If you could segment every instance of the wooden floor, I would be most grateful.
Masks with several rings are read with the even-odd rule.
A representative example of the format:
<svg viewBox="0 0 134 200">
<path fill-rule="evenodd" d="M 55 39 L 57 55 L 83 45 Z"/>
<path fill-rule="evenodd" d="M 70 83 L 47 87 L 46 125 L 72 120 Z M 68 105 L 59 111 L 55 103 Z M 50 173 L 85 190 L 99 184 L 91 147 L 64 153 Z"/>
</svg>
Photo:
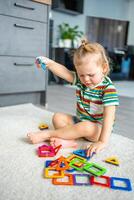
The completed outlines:
<svg viewBox="0 0 134 200">
<path fill-rule="evenodd" d="M 75 113 L 76 98 L 75 97 L 75 89 L 70 87 L 68 87 L 61 85 L 49 85 L 47 91 L 47 96 L 48 110 L 54 112 L 63 112 L 68 113 L 74 115 Z M 134 139 L 134 98 L 120 96 L 119 98 L 120 100 L 120 105 L 117 110 L 116 117 L 116 121 L 114 129 L 114 133 L 116 133 L 122 135 L 131 139 Z"/>
</svg>

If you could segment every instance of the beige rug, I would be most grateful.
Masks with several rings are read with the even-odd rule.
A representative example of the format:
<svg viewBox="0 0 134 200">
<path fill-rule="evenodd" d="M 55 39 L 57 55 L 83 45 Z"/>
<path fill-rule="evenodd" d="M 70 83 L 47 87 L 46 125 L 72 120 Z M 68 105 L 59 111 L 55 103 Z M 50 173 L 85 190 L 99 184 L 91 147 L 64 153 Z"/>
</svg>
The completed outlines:
<svg viewBox="0 0 134 200">
<path fill-rule="evenodd" d="M 20 105 L 0 108 L 0 200 L 45 200 L 88 200 L 86 199 L 95 200 L 97 199 L 102 200 L 109 200 L 107 199 L 116 200 L 130 200 L 134 199 L 134 195 L 133 190 L 129 192 L 127 191 L 114 190 L 109 188 L 105 188 L 98 186 L 56 186 L 51 184 L 51 179 L 44 179 L 43 176 L 44 161 L 47 159 L 39 158 L 36 154 L 36 150 L 39 145 L 31 145 L 26 142 L 26 133 L 29 131 L 36 131 L 39 123 L 44 121 L 50 125 L 51 125 L 51 120 L 53 113 L 46 111 L 35 106 L 31 104 Z M 107 173 L 104 175 L 110 176 L 128 178 L 130 179 L 132 184 L 132 188 L 134 188 L 134 141 L 119 135 L 112 134 L 109 146 L 103 151 L 97 155 L 92 158 L 92 162 L 95 162 L 107 168 Z M 115 156 L 119 158 L 120 162 L 120 166 L 115 166 L 108 164 L 103 161 L 105 158 Z M 69 149 L 65 150 L 61 150 L 58 156 L 63 155 L 68 155 L 73 149 Z M 80 146 L 84 146 L 84 141 L 80 141 Z"/>
</svg>

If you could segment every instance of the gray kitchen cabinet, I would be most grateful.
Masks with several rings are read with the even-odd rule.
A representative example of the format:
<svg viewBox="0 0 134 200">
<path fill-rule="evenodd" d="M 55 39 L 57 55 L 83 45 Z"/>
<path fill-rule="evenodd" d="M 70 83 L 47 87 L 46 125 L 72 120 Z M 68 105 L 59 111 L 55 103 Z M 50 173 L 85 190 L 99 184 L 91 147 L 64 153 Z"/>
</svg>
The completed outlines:
<svg viewBox="0 0 134 200">
<path fill-rule="evenodd" d="M 0 14 L 16 17 L 32 20 L 43 22 L 47 22 L 48 18 L 47 6 L 44 5 L 40 3 L 36 3 L 29 0 L 1 0 L 0 3 Z"/>
<path fill-rule="evenodd" d="M 39 1 L 21 0 L 2 0 L 0 3 L 0 60 L 0 106 L 4 106 L 25 103 L 30 103 L 46 105 L 47 72 L 45 72 L 41 69 L 37 69 L 35 65 L 35 57 L 42 55 L 48 56 L 48 31 L 49 21 L 48 17 L 49 13 L 49 6 L 48 1 L 43 0 Z"/>
<path fill-rule="evenodd" d="M 47 40 L 46 37 L 47 39 L 46 33 L 47 35 L 46 29 L 47 31 L 47 23 L 41 23 L 34 21 L 27 20 L 15 18 L 13 17 L 9 18 L 8 16 L 1 16 L 0 14 L 0 22 L 1 26 L 0 31 L 0 47 L 1 45 L 0 51 L 0 55 L 11 55 L 13 56 L 17 54 L 23 56 L 34 56 L 41 55 L 45 54 Z"/>
</svg>

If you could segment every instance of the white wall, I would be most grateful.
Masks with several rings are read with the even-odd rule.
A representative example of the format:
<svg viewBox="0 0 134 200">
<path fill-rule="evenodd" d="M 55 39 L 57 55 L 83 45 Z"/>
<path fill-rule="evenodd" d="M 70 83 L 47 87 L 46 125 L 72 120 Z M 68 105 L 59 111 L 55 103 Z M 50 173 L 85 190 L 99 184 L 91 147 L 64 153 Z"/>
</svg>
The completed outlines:
<svg viewBox="0 0 134 200">
<path fill-rule="evenodd" d="M 128 35 L 128 44 L 133 45 L 134 45 L 134 1 L 130 0 L 129 2 L 129 6 L 128 19 L 130 22 L 129 30 Z"/>
<path fill-rule="evenodd" d="M 88 16 L 93 16 L 109 18 L 115 19 L 119 19 L 126 20 L 127 18 L 128 12 L 127 14 L 128 6 L 128 1 L 126 0 L 85 0 L 85 7 L 84 14 Z"/>
<path fill-rule="evenodd" d="M 58 41 L 58 30 L 57 26 L 63 22 L 68 23 L 72 26 L 79 25 L 79 29 L 85 33 L 86 27 L 86 16 L 92 16 L 108 18 L 123 20 L 130 20 L 129 39 L 128 37 L 129 44 L 134 44 L 133 29 L 134 31 L 134 19 L 133 21 L 134 15 L 133 17 L 134 9 L 134 1 L 132 0 L 88 0 L 84 0 L 84 13 L 80 15 L 72 15 L 59 12 L 55 11 L 52 10 L 52 18 L 54 21 L 54 44 L 52 45 L 56 46 Z"/>
</svg>

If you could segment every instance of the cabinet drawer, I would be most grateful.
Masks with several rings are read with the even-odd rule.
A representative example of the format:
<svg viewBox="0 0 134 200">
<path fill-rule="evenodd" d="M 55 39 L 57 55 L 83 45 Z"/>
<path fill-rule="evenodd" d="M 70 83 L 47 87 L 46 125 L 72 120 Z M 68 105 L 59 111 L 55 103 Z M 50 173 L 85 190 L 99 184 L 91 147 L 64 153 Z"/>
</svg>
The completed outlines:
<svg viewBox="0 0 134 200">
<path fill-rule="evenodd" d="M 0 22 L 1 26 L 0 31 L 0 55 L 9 55 L 28 56 L 32 56 L 43 55 L 46 51 L 46 45 L 47 35 L 46 37 L 47 29 L 47 24 L 38 22 L 20 19 L 19 19 L 12 17 L 4 16 L 0 15 Z"/>
<path fill-rule="evenodd" d="M 45 82 L 46 73 L 41 69 L 37 69 L 34 62 L 35 62 L 35 59 L 34 58 L 16 57 L 12 57 L 0 56 L 0 93 L 3 94 L 7 94 L 5 93 L 11 94 L 9 93 L 27 92 L 40 91 L 44 91 L 46 83 Z"/>
<path fill-rule="evenodd" d="M 43 4 L 38 3 L 27 0 L 1 0 L 0 3 L 0 14 L 3 14 L 18 17 L 34 20 L 38 21 L 47 22 L 47 12 L 48 6 Z"/>
</svg>

